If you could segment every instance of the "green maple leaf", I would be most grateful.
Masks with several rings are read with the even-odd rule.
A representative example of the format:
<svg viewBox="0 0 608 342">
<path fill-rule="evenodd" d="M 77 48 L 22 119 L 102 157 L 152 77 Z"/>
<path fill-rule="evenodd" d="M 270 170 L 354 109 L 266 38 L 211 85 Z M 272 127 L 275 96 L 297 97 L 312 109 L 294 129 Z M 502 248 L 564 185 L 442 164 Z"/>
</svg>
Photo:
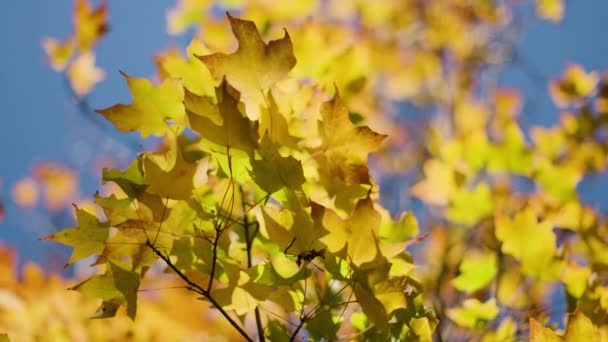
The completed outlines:
<svg viewBox="0 0 608 342">
<path fill-rule="evenodd" d="M 264 96 L 264 91 L 282 79 L 286 77 L 288 73 L 296 64 L 296 59 L 293 53 L 293 46 L 287 30 L 283 38 L 265 43 L 262 39 L 255 25 L 252 21 L 238 19 L 227 14 L 233 32 L 239 44 L 238 49 L 232 54 L 217 53 L 209 55 L 197 56 L 206 64 L 215 80 L 219 81 L 225 78 L 242 93 L 248 112 L 253 119 L 259 117 L 259 106 L 265 103 Z"/>
<path fill-rule="evenodd" d="M 103 250 L 105 246 L 105 242 L 108 237 L 109 231 L 109 224 L 100 222 L 95 216 L 75 206 L 78 226 L 74 228 L 68 228 L 44 238 L 44 240 L 52 240 L 70 246 L 75 247 L 68 261 L 65 266 L 66 267 L 75 262 L 94 254 L 100 254 Z"/>
<path fill-rule="evenodd" d="M 183 103 L 184 92 L 181 83 L 174 79 L 166 79 L 160 86 L 155 86 L 148 80 L 144 78 L 133 78 L 122 72 L 121 73 L 127 81 L 130 90 L 133 97 L 133 103 L 128 105 L 122 104 L 118 104 L 108 108 L 96 111 L 115 125 L 117 129 L 123 132 L 139 131 L 143 138 L 153 135 L 162 136 L 170 129 L 167 120 L 171 120 L 179 122 L 183 119 L 185 113 Z"/>
</svg>

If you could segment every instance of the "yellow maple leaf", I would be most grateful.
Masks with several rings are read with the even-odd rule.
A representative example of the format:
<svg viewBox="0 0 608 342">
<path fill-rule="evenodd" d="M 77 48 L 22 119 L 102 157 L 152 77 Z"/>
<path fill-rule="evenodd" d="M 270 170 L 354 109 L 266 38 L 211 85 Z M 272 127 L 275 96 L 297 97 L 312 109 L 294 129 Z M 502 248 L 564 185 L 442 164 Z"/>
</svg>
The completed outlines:
<svg viewBox="0 0 608 342">
<path fill-rule="evenodd" d="M 148 80 L 144 78 L 133 78 L 122 72 L 121 73 L 126 79 L 133 98 L 133 103 L 128 105 L 122 104 L 118 104 L 102 110 L 96 110 L 96 112 L 102 115 L 116 126 L 118 130 L 125 132 L 140 131 L 143 138 L 145 138 L 152 134 L 160 136 L 166 133 L 169 127 L 167 120 L 171 120 L 178 121 L 183 119 L 185 113 L 183 103 L 184 91 L 180 82 L 173 79 L 166 79 L 160 86 L 155 86 Z"/>
<path fill-rule="evenodd" d="M 206 64 L 215 80 L 220 81 L 225 77 L 234 87 L 240 91 L 246 104 L 248 115 L 254 119 L 259 117 L 260 105 L 266 103 L 264 96 L 264 91 L 287 76 L 288 72 L 295 66 L 296 62 L 290 37 L 286 30 L 283 38 L 271 41 L 267 45 L 262 39 L 255 25 L 252 21 L 238 19 L 228 15 L 232 30 L 239 44 L 238 48 L 233 54 L 217 53 L 198 57 Z"/>
<path fill-rule="evenodd" d="M 91 52 L 86 52 L 86 53 L 79 55 L 75 61 L 70 66 L 67 71 L 67 75 L 71 86 L 75 93 L 79 96 L 84 96 L 91 92 L 94 86 L 105 78 L 105 74 L 103 70 L 95 66 L 95 55 Z"/>
<path fill-rule="evenodd" d="M 556 23 L 561 21 L 563 17 L 564 11 L 564 0 L 536 0 L 536 12 L 539 17 Z"/>
<path fill-rule="evenodd" d="M 42 45 L 52 69 L 56 71 L 62 71 L 65 69 L 75 52 L 75 48 L 74 39 L 70 37 L 62 42 L 60 42 L 54 38 L 50 37 L 45 37 L 42 41 Z"/>
<path fill-rule="evenodd" d="M 76 0 L 74 11 L 74 23 L 76 40 L 81 51 L 89 51 L 93 46 L 108 30 L 107 17 L 107 0 L 100 3 L 98 7 L 92 9 L 87 0 Z"/>
</svg>

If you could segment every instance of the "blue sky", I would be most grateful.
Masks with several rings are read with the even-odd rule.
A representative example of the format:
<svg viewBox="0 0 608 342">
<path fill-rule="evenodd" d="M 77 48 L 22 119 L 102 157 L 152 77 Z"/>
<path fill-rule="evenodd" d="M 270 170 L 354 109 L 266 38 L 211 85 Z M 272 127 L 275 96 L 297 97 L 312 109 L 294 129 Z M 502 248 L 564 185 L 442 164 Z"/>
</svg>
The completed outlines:
<svg viewBox="0 0 608 342">
<path fill-rule="evenodd" d="M 21 210 L 10 203 L 10 185 L 28 173 L 37 161 L 55 160 L 76 168 L 90 170 L 93 162 L 86 152 L 103 150 L 109 156 L 124 161 L 132 159 L 137 153 L 121 145 L 121 141 L 134 140 L 138 137 L 104 133 L 83 118 L 66 90 L 63 78 L 47 66 L 40 43 L 43 36 L 66 37 L 71 29 L 72 0 L 41 1 L 23 0 L 18 1 L 3 1 L 0 5 L 0 41 L 2 45 L 0 56 L 0 106 L 4 119 L 0 125 L 0 144 L 3 157 L 0 163 L 0 176 L 3 182 L 0 197 L 5 200 L 7 216 L 0 226 L 0 242 L 17 247 L 21 260 L 49 261 L 48 256 L 66 261 L 66 249 L 52 243 L 37 240 L 57 228 L 45 216 L 35 210 Z M 97 86 L 89 100 L 92 108 L 103 108 L 115 103 L 130 101 L 128 89 L 118 71 L 122 70 L 134 76 L 147 77 L 154 73 L 153 54 L 170 45 L 184 46 L 187 42 L 185 37 L 179 39 L 167 36 L 165 28 L 165 11 L 172 2 L 139 0 L 110 1 L 110 33 L 96 49 L 98 62 L 106 72 L 106 80 Z M 604 43 L 608 25 L 604 15 L 608 12 L 608 0 L 573 0 L 568 2 L 564 21 L 558 25 L 534 20 L 529 22 L 518 48 L 520 53 L 546 77 L 551 78 L 559 74 L 568 61 L 580 63 L 588 69 L 608 69 L 607 47 Z M 525 124 L 550 124 L 557 119 L 558 112 L 551 102 L 544 87 L 534 83 L 517 66 L 507 66 L 501 78 L 504 85 L 521 88 L 527 99 L 534 99 L 535 106 L 521 118 Z M 608 201 L 601 199 L 608 188 L 607 175 L 596 175 L 584 180 L 579 188 L 586 203 L 591 203 L 603 211 L 608 210 Z M 92 195 L 98 187 L 98 177 L 91 171 L 82 173 L 81 191 L 82 195 Z M 62 265 L 52 262 L 50 268 L 59 272 Z"/>
</svg>

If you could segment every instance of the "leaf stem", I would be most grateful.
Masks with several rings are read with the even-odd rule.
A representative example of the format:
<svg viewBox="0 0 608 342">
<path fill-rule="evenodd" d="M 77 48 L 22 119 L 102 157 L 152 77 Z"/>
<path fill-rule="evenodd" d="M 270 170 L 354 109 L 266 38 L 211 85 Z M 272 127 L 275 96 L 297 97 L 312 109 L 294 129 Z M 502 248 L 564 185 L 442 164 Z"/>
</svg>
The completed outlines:
<svg viewBox="0 0 608 342">
<path fill-rule="evenodd" d="M 241 335 L 246 341 L 253 342 L 253 339 L 237 324 L 214 298 L 210 294 L 210 292 L 202 288 L 197 284 L 193 282 L 182 272 L 174 265 L 168 257 L 164 255 L 153 245 L 147 240 L 146 245 L 153 250 L 153 252 L 167 264 L 182 280 L 188 284 L 188 289 L 189 289 L 201 295 L 211 303 Z"/>
<path fill-rule="evenodd" d="M 257 229 L 250 235 L 249 229 L 248 210 L 246 210 L 245 196 L 243 189 L 241 185 L 239 185 L 239 192 L 240 190 L 242 208 L 245 212 L 243 216 L 243 224 L 245 237 L 247 256 L 247 264 L 248 268 L 252 268 L 252 262 L 251 251 L 252 243 L 256 233 L 257 233 Z M 260 342 L 265 342 L 264 330 L 262 325 L 260 313 L 258 305 L 255 309 L 255 314 L 256 324 L 258 332 L 258 337 Z"/>
</svg>

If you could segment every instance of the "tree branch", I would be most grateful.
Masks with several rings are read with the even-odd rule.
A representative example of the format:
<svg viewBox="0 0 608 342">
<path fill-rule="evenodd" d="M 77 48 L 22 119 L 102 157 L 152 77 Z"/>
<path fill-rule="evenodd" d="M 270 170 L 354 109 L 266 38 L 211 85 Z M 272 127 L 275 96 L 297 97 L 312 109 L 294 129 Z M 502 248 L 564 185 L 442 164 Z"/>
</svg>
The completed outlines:
<svg viewBox="0 0 608 342">
<path fill-rule="evenodd" d="M 211 303 L 228 321 L 241 335 L 246 341 L 254 342 L 253 340 L 229 315 L 222 307 L 210 294 L 210 292 L 202 288 L 197 284 L 193 282 L 182 272 L 174 265 L 168 257 L 164 255 L 154 246 L 147 240 L 146 245 L 160 258 L 188 285 L 188 289 L 201 295 Z"/>
</svg>

